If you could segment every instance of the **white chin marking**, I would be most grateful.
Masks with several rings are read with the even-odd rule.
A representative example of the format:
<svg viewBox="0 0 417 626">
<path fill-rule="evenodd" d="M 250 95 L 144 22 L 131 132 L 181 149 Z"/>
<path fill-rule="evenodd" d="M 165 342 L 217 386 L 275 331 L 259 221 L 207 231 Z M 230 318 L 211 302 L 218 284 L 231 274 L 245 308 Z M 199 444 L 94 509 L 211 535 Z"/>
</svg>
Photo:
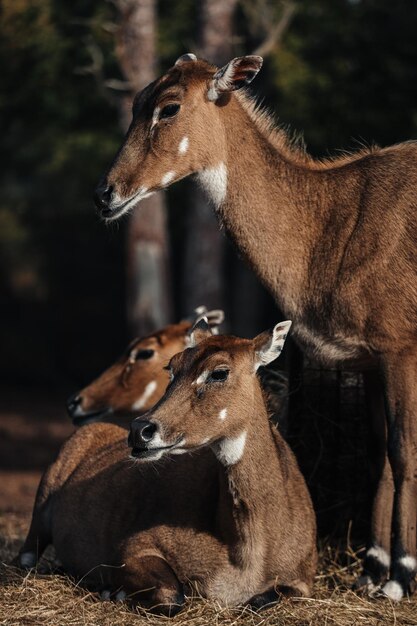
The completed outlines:
<svg viewBox="0 0 417 626">
<path fill-rule="evenodd" d="M 155 391 L 158 383 L 154 380 L 147 384 L 142 394 L 135 402 L 132 406 L 132 410 L 138 410 L 142 409 Z"/>
<path fill-rule="evenodd" d="M 203 170 L 197 174 L 197 180 L 215 206 L 218 207 L 224 202 L 227 192 L 227 169 L 225 164 L 222 161 L 219 165 Z"/>
<path fill-rule="evenodd" d="M 178 153 L 181 155 L 185 154 L 187 152 L 189 145 L 189 140 L 187 136 L 184 136 L 182 140 L 180 141 L 178 149 Z"/>
<path fill-rule="evenodd" d="M 227 408 L 223 408 L 219 413 L 218 418 L 221 420 L 225 420 L 225 419 L 227 416 Z"/>
<path fill-rule="evenodd" d="M 36 566 L 37 560 L 35 552 L 34 552 L 28 551 L 30 552 L 25 552 L 21 554 L 19 558 L 20 564 L 22 567 L 27 568 L 32 568 Z"/>
<path fill-rule="evenodd" d="M 394 601 L 400 601 L 403 597 L 403 591 L 401 586 L 397 581 L 391 580 L 386 583 L 382 589 L 383 594 Z"/>
<path fill-rule="evenodd" d="M 404 567 L 409 570 L 412 571 L 416 570 L 417 566 L 417 562 L 415 558 L 411 556 L 405 556 L 399 559 L 399 563 Z"/>
<path fill-rule="evenodd" d="M 214 451 L 219 461 L 224 465 L 228 466 L 236 464 L 241 458 L 244 451 L 247 433 L 244 430 L 241 434 L 234 438 L 226 438 L 222 440 L 214 447 Z"/>
<path fill-rule="evenodd" d="M 390 556 L 382 547 L 378 546 L 373 546 L 367 550 L 366 555 L 374 558 L 385 567 L 389 569 L 390 563 Z"/>
<path fill-rule="evenodd" d="M 174 178 L 175 177 L 175 173 L 174 171 L 170 171 L 163 175 L 160 185 L 164 186 L 168 185 Z"/>
</svg>

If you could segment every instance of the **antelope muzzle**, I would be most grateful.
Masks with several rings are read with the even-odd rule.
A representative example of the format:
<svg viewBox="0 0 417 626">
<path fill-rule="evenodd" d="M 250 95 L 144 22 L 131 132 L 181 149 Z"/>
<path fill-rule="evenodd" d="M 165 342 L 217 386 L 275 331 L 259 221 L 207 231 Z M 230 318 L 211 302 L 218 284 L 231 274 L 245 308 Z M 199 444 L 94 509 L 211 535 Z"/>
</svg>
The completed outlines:
<svg viewBox="0 0 417 626">
<path fill-rule="evenodd" d="M 158 423 L 149 420 L 141 419 L 136 419 L 131 424 L 128 440 L 128 444 L 132 449 L 131 456 L 137 459 L 146 460 L 156 460 L 160 458 L 166 453 L 172 450 L 181 443 L 182 437 L 178 438 L 172 443 L 165 441 L 161 434 Z"/>
</svg>

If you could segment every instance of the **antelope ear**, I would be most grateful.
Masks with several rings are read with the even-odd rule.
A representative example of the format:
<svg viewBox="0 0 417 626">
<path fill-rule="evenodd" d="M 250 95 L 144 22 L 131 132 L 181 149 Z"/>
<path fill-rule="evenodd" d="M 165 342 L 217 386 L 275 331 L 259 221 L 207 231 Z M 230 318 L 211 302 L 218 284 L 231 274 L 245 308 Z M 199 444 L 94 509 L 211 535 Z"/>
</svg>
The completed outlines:
<svg viewBox="0 0 417 626">
<path fill-rule="evenodd" d="M 277 324 L 272 330 L 264 332 L 254 338 L 255 368 L 255 372 L 260 366 L 265 366 L 277 358 L 282 350 L 288 333 L 292 323 L 291 321 L 285 321 Z"/>
<path fill-rule="evenodd" d="M 191 53 L 187 53 L 182 55 L 176 60 L 175 65 L 176 66 L 182 65 L 184 63 L 194 62 L 198 60 L 195 54 Z"/>
<path fill-rule="evenodd" d="M 215 102 L 221 93 L 237 90 L 249 84 L 255 77 L 261 68 L 263 61 L 262 57 L 253 55 L 248 56 L 233 58 L 229 63 L 218 70 L 214 75 L 209 87 L 208 94 L 208 99 Z"/>
<path fill-rule="evenodd" d="M 208 337 L 212 336 L 212 332 L 208 323 L 207 317 L 204 316 L 196 322 L 191 329 L 189 336 L 189 347 L 193 347 L 195 346 Z"/>
<path fill-rule="evenodd" d="M 204 317 L 206 317 L 208 324 L 211 328 L 212 334 L 219 334 L 218 326 L 219 326 L 223 323 L 225 316 L 224 311 L 220 309 L 207 311 L 209 310 L 203 304 L 195 309 L 195 313 L 196 317 L 194 321 L 194 324 Z"/>
</svg>

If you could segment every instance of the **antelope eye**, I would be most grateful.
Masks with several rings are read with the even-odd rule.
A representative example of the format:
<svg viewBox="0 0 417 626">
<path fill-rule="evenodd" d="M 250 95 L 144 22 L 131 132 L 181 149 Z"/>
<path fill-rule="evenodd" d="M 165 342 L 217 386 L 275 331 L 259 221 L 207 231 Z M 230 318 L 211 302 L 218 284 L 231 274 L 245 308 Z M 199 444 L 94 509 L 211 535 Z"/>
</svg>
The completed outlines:
<svg viewBox="0 0 417 626">
<path fill-rule="evenodd" d="M 208 382 L 223 382 L 227 379 L 229 374 L 229 370 L 225 369 L 216 369 L 218 370 L 213 370 L 208 378 Z"/>
<path fill-rule="evenodd" d="M 145 360 L 149 359 L 154 356 L 155 351 L 151 349 L 145 349 L 143 350 L 139 350 L 136 354 L 135 359 L 136 361 L 141 360 Z"/>
<path fill-rule="evenodd" d="M 161 112 L 160 113 L 160 119 L 169 118 L 173 117 L 174 116 L 178 113 L 180 109 L 180 105 L 178 104 L 169 104 L 162 108 Z"/>
</svg>

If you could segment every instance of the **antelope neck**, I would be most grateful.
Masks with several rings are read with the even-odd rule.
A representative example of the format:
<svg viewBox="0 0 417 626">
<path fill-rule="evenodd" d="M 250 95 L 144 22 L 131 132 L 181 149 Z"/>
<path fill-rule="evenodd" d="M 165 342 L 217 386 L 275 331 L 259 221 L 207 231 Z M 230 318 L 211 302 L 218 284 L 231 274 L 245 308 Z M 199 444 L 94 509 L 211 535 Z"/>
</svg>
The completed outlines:
<svg viewBox="0 0 417 626">
<path fill-rule="evenodd" d="M 272 498 L 276 497 L 281 479 L 281 470 L 274 440 L 271 432 L 266 409 L 262 402 L 262 407 L 253 416 L 245 432 L 245 444 L 239 460 L 232 464 L 222 463 L 219 471 L 220 491 L 219 496 L 218 523 L 221 535 L 234 546 L 235 558 L 240 566 L 249 566 L 255 553 L 259 556 L 263 548 L 261 540 L 263 526 L 268 515 L 268 505 Z"/>
<path fill-rule="evenodd" d="M 274 294 L 286 316 L 294 318 L 303 299 L 311 257 L 321 237 L 329 206 L 326 172 L 312 170 L 305 164 L 289 158 L 268 138 L 256 120 L 256 114 L 247 112 L 246 107 L 238 98 L 234 98 L 228 111 L 224 110 L 225 147 L 225 160 L 219 164 L 227 173 L 227 188 L 223 199 L 220 203 L 213 199 L 220 220 L 267 288 Z"/>
</svg>

